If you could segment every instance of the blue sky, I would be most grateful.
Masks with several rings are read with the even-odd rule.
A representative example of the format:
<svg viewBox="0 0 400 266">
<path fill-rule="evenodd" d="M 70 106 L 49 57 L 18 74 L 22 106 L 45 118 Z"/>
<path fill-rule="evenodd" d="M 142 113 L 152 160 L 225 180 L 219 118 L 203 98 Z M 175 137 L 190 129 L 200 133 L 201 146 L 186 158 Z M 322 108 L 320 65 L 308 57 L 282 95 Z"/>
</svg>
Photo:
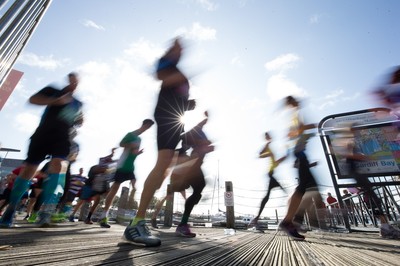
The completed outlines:
<svg viewBox="0 0 400 266">
<path fill-rule="evenodd" d="M 164 52 L 172 38 L 178 35 L 184 36 L 186 48 L 181 64 L 182 69 L 191 79 L 191 97 L 197 99 L 198 108 L 186 117 L 188 129 L 199 121 L 204 110 L 209 110 L 210 118 L 205 130 L 216 145 L 216 151 L 208 156 L 204 166 L 208 181 L 203 200 L 196 212 L 215 212 L 217 198 L 211 210 L 211 200 L 215 177 L 219 176 L 221 185 L 226 181 L 233 181 L 237 213 L 255 213 L 267 182 L 266 176 L 267 162 L 257 156 L 263 144 L 263 133 L 270 129 L 275 141 L 273 147 L 278 156 L 285 154 L 285 131 L 287 124 L 287 112 L 282 112 L 280 98 L 290 94 L 303 97 L 306 117 L 309 122 L 318 122 L 328 115 L 379 106 L 368 93 L 381 82 L 391 67 L 399 64 L 398 48 L 400 41 L 400 32 L 396 29 L 400 15 L 400 1 L 314 1 L 198 0 L 142 1 L 70 0 L 53 2 L 14 68 L 24 72 L 23 78 L 0 113 L 0 140 L 3 146 L 21 149 L 21 153 L 8 155 L 14 158 L 24 158 L 31 134 L 36 127 L 44 108 L 27 104 L 28 97 L 49 83 L 64 84 L 66 74 L 73 70 L 81 73 L 81 82 L 76 95 L 85 103 L 85 122 L 77 139 L 81 146 L 81 153 L 73 169 L 83 167 L 87 170 L 116 145 L 126 132 L 138 128 L 144 118 L 152 117 L 159 84 L 152 76 L 154 62 Z M 136 161 L 136 173 L 139 192 L 156 159 L 155 126 L 143 135 L 142 145 L 145 151 Z M 330 177 L 319 139 L 315 138 L 310 142 L 309 158 L 320 162 L 319 166 L 313 170 L 325 193 L 332 190 Z M 291 159 L 277 170 L 277 177 L 292 190 L 295 176 Z M 268 203 L 264 215 L 273 215 L 276 207 L 283 213 L 287 198 L 284 194 L 276 192 L 271 195 L 277 198 Z M 166 192 L 163 187 L 156 196 L 161 196 Z M 219 206 L 223 208 L 223 197 Z"/>
</svg>

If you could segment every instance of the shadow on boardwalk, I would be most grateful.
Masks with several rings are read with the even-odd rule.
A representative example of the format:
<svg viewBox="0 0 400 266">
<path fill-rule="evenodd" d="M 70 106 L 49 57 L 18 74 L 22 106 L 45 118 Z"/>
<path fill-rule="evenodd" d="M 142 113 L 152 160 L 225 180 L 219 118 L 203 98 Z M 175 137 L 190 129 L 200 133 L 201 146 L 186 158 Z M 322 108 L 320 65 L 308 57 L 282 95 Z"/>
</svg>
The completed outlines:
<svg viewBox="0 0 400 266">
<path fill-rule="evenodd" d="M 191 265 L 336 265 L 399 265 L 400 251 L 400 240 L 381 239 L 378 233 L 325 233 L 309 232 L 305 241 L 300 242 L 291 240 L 282 232 L 268 231 L 261 233 L 254 231 L 238 230 L 235 235 L 225 235 L 223 228 L 212 228 L 196 227 L 192 230 L 197 233 L 197 238 L 184 238 L 176 237 L 174 233 L 175 228 L 163 228 L 152 231 L 161 237 L 162 243 L 161 247 L 151 248 L 139 247 L 121 242 L 121 237 L 125 227 L 120 225 L 114 225 L 109 229 L 104 229 L 96 225 L 88 225 L 81 223 L 64 223 L 52 228 L 37 228 L 24 224 L 17 228 L 5 229 L 0 229 L 0 265 L 141 265 Z"/>
</svg>

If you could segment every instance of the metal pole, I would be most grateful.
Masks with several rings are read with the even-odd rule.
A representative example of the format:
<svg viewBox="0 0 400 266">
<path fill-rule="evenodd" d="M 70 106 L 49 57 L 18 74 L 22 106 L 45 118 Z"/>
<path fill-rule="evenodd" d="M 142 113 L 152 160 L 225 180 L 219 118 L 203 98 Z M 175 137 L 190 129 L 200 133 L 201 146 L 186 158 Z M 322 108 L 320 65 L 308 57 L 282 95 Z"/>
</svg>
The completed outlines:
<svg viewBox="0 0 400 266">
<path fill-rule="evenodd" d="M 232 203 L 232 206 L 226 206 L 226 220 L 227 218 L 226 224 L 227 222 L 226 227 L 234 229 L 235 228 L 235 224 L 234 207 Z M 233 197 L 233 186 L 231 181 L 226 181 L 225 184 L 226 194 L 227 196 L 229 192 L 232 197 Z"/>
</svg>

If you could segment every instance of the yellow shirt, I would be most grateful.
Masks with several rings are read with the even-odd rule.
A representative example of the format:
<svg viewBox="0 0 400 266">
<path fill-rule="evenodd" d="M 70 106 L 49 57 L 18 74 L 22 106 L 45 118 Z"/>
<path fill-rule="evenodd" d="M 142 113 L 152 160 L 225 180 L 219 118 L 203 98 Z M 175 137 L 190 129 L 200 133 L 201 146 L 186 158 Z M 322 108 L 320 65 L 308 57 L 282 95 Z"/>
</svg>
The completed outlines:
<svg viewBox="0 0 400 266">
<path fill-rule="evenodd" d="M 262 151 L 261 150 L 260 157 L 263 158 L 269 157 L 270 159 L 270 163 L 269 172 L 275 169 L 278 165 L 278 164 L 275 159 L 275 157 L 271 150 L 269 146 L 270 142 L 269 144 L 268 142 Z"/>
</svg>

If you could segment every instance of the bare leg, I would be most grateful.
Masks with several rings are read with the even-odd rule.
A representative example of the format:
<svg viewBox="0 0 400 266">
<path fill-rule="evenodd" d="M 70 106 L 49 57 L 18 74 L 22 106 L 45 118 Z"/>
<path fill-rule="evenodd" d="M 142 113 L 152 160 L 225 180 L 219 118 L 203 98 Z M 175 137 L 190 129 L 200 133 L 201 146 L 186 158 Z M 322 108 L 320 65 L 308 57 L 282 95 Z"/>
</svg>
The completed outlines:
<svg viewBox="0 0 400 266">
<path fill-rule="evenodd" d="M 120 187 L 121 183 L 115 182 L 114 182 L 109 191 L 106 197 L 105 201 L 105 205 L 103 215 L 104 217 L 102 218 L 106 217 L 114 199 L 116 194 L 118 191 Z"/>
<path fill-rule="evenodd" d="M 28 218 L 31 213 L 33 208 L 33 207 L 36 202 L 37 198 L 36 197 L 34 198 L 30 198 L 29 201 L 26 212 L 27 212 L 27 216 Z"/>
<path fill-rule="evenodd" d="M 79 199 L 72 212 L 70 215 L 70 217 L 74 217 L 74 216 L 79 209 L 80 209 L 84 202 L 84 200 L 80 199 Z"/>
<path fill-rule="evenodd" d="M 171 197 L 170 195 L 166 195 L 163 199 L 159 201 L 156 205 L 155 211 L 153 212 L 152 219 L 156 219 L 164 203 L 167 199 Z"/>
<path fill-rule="evenodd" d="M 158 157 L 156 165 L 150 173 L 146 180 L 144 184 L 143 193 L 142 193 L 138 210 L 136 217 L 140 218 L 144 218 L 148 207 L 157 189 L 159 189 L 163 182 L 165 178 L 165 173 L 168 168 L 169 167 L 174 156 L 174 150 L 169 150 L 165 149 L 158 152 Z"/>
<path fill-rule="evenodd" d="M 93 215 L 96 210 L 97 206 L 99 205 L 100 199 L 100 195 L 96 195 L 95 194 L 93 203 L 89 211 L 89 213 L 87 217 L 84 222 L 87 224 L 92 224 L 93 222 L 91 220 L 92 215 Z"/>
<path fill-rule="evenodd" d="M 303 193 L 299 192 L 296 190 L 292 196 L 289 201 L 289 205 L 287 213 L 284 219 L 282 220 L 285 222 L 291 222 L 293 219 L 300 205 L 303 195 Z"/>
</svg>

